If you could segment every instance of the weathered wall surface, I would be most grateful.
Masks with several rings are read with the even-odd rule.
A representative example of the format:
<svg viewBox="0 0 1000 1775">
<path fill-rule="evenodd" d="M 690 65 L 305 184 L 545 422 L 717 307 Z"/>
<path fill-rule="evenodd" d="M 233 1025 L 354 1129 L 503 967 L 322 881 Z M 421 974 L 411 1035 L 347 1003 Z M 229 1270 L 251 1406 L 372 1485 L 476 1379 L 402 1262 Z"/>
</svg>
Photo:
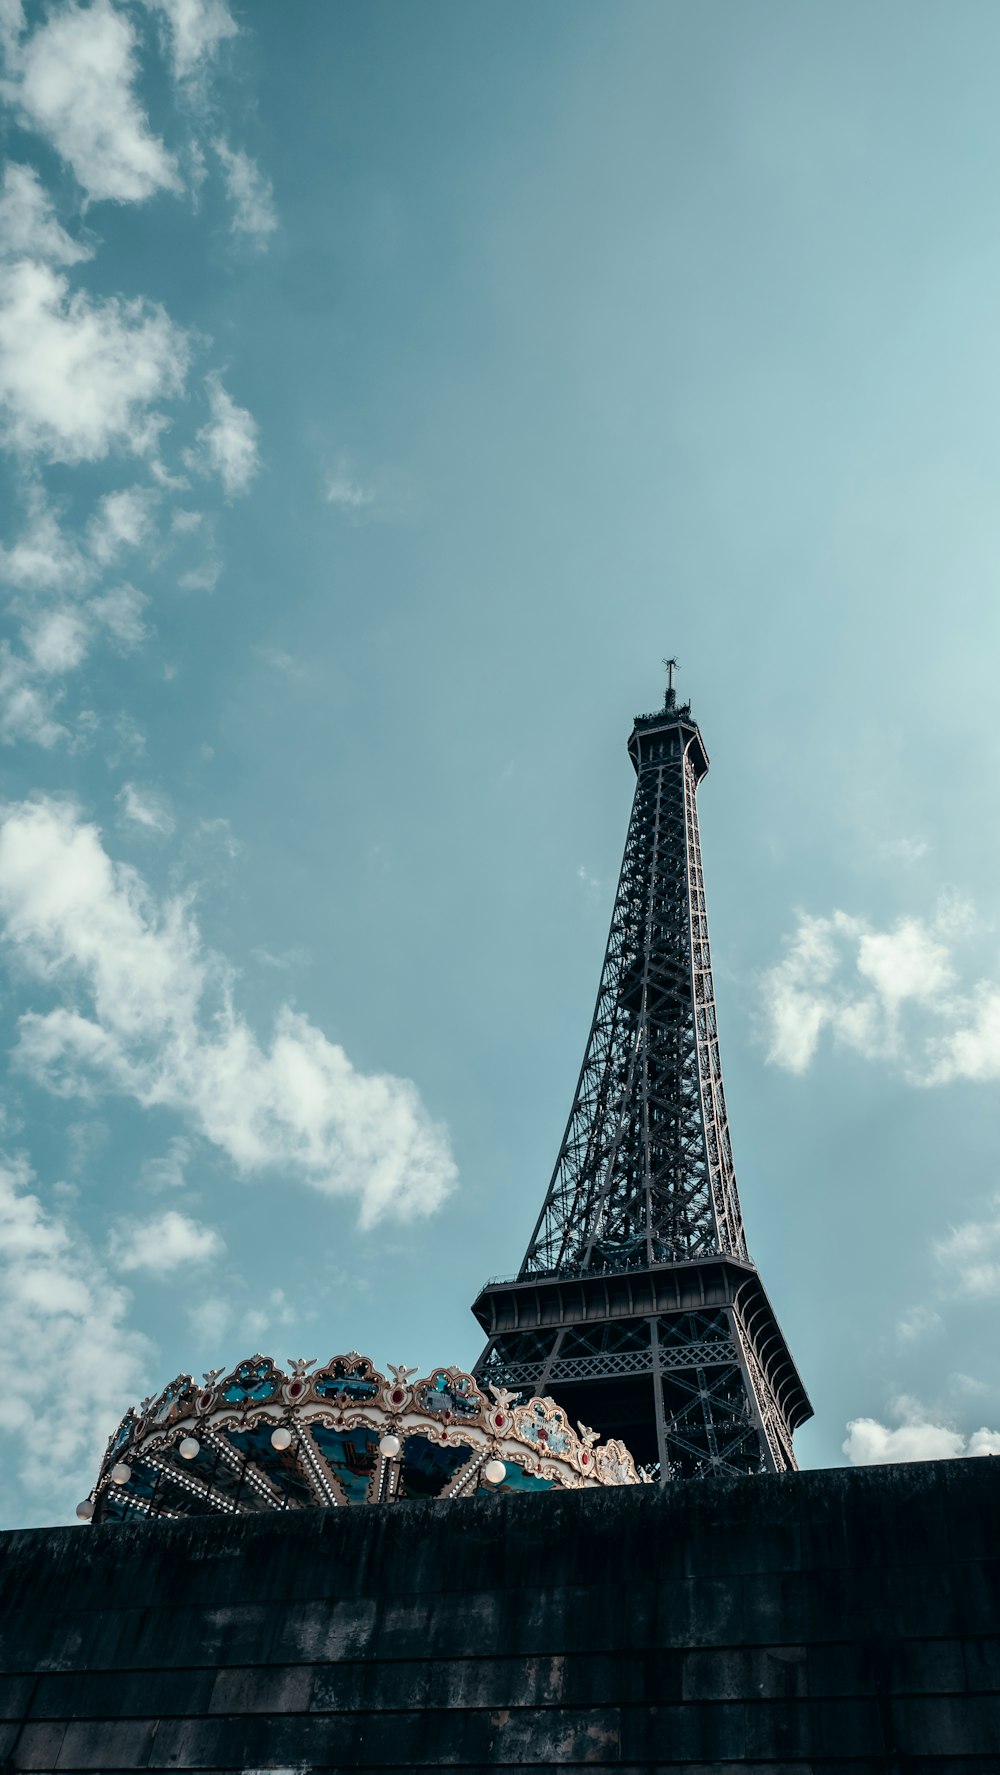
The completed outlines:
<svg viewBox="0 0 1000 1775">
<path fill-rule="evenodd" d="M 0 1538 L 0 1768 L 18 1770 L 367 1771 L 613 1769 L 624 1775 L 752 1769 L 762 1774 L 997 1775 L 1000 1770 L 1000 1460 L 693 1482 L 673 1487 L 305 1512 L 279 1517 L 16 1532 Z"/>
</svg>

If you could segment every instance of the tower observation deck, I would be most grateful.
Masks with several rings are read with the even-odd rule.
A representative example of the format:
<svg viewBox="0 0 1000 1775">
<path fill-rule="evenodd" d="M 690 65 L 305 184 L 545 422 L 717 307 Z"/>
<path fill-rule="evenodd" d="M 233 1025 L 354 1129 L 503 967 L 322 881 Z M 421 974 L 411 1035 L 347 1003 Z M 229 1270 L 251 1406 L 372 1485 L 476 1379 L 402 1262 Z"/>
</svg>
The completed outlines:
<svg viewBox="0 0 1000 1775">
<path fill-rule="evenodd" d="M 696 800 L 709 760 L 689 703 L 677 704 L 671 660 L 663 710 L 636 718 L 627 748 L 636 772 L 635 794 L 594 1015 L 569 1120 L 543 1206 L 516 1279 L 486 1284 L 472 1308 L 489 1341 L 473 1371 L 480 1383 L 554 1396 L 570 1416 L 624 1441 L 647 1470 L 666 1479 L 719 1471 L 747 1474 L 795 1468 L 791 1435 L 813 1412 L 755 1266 L 749 1258 L 735 1174 L 722 1078 Z"/>
</svg>

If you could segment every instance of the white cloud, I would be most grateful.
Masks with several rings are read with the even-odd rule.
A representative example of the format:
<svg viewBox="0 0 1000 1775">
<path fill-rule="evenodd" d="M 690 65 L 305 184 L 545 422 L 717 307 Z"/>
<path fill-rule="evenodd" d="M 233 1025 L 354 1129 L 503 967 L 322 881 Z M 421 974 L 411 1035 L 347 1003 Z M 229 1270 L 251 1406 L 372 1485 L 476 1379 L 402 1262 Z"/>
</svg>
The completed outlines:
<svg viewBox="0 0 1000 1775">
<path fill-rule="evenodd" d="M 0 643 L 0 743 L 9 744 L 26 741 L 50 748 L 71 738 L 70 729 L 56 715 L 64 693 L 57 680 L 80 668 L 101 628 L 106 629 L 119 648 L 126 651 L 139 643 L 145 633 L 141 615 L 148 600 L 133 588 L 124 585 L 82 604 L 56 604 L 27 612 L 21 626 L 26 653 L 18 655 L 7 641 Z M 76 718 L 76 739 L 81 740 L 90 717 L 85 713 Z"/>
<path fill-rule="evenodd" d="M 11 549 L 0 547 L 0 579 L 19 590 L 30 592 L 79 590 L 89 578 L 90 566 L 76 544 L 64 535 L 56 516 L 36 487 L 30 492 L 28 526 Z"/>
<path fill-rule="evenodd" d="M 39 264 L 21 260 L 0 275 L 0 412 L 7 443 L 18 450 L 69 463 L 99 460 L 115 449 L 142 455 L 151 452 L 164 420 L 151 410 L 155 402 L 182 392 L 188 359 L 187 339 L 160 307 L 137 300 L 92 297 L 81 291 L 71 296 L 66 278 Z"/>
<path fill-rule="evenodd" d="M 34 665 L 45 675 L 65 674 L 76 669 L 85 657 L 89 638 L 86 620 L 78 608 L 69 606 L 47 609 L 26 627 L 25 640 Z"/>
<path fill-rule="evenodd" d="M 283 675 L 295 680 L 306 680 L 309 675 L 307 669 L 286 650 L 267 645 L 259 644 L 253 649 L 257 656 L 266 664 Z"/>
<path fill-rule="evenodd" d="M 142 643 L 147 633 L 144 614 L 150 599 L 127 582 L 89 600 L 86 610 L 95 623 L 105 628 L 122 652 L 132 651 Z"/>
<path fill-rule="evenodd" d="M 0 47 L 8 57 L 16 47 L 18 38 L 23 34 L 26 24 L 23 8 L 20 0 L 0 0 Z"/>
<path fill-rule="evenodd" d="M 242 1356 L 253 1341 L 263 1339 L 264 1335 L 295 1324 L 298 1317 L 280 1288 L 273 1288 L 262 1305 L 243 1309 L 233 1300 L 218 1296 L 203 1297 L 189 1311 L 189 1319 L 198 1337 L 212 1354 L 211 1359 L 217 1360 L 218 1347 L 224 1338 L 233 1346 L 240 1339 Z"/>
<path fill-rule="evenodd" d="M 174 819 L 165 798 L 154 791 L 140 788 L 133 782 L 127 782 L 118 794 L 117 801 L 124 819 L 145 829 L 166 836 L 174 831 Z"/>
<path fill-rule="evenodd" d="M 126 548 L 138 548 L 148 540 L 152 527 L 152 515 L 157 499 L 155 490 L 137 485 L 107 494 L 103 497 L 88 527 L 88 544 L 91 555 L 102 568 L 112 565 Z"/>
<path fill-rule="evenodd" d="M 358 1073 L 340 1046 L 330 1042 L 305 1016 L 285 1006 L 278 1013 L 270 1046 L 264 1049 L 232 1003 L 230 974 L 219 958 L 205 951 L 188 906 L 180 899 L 157 905 L 135 870 L 109 860 L 95 827 L 84 823 L 72 806 L 45 799 L 8 808 L 0 828 L 0 927 L 21 970 L 72 996 L 71 1003 L 20 1017 L 18 1059 L 36 1079 L 64 1095 L 109 1089 L 179 1112 L 243 1172 L 279 1169 L 328 1194 L 356 1196 L 363 1227 L 390 1215 L 406 1220 L 436 1210 L 454 1183 L 455 1173 L 445 1130 L 430 1120 L 410 1080 Z"/>
<path fill-rule="evenodd" d="M 947 1236 L 934 1244 L 935 1256 L 949 1274 L 956 1293 L 973 1296 L 1000 1296 L 1000 1194 L 996 1194 L 991 1205 L 993 1212 L 991 1218 L 966 1221 L 952 1228 Z"/>
<path fill-rule="evenodd" d="M 927 841 L 915 836 L 904 835 L 894 839 L 884 839 L 879 844 L 878 849 L 881 856 L 890 861 L 899 861 L 910 866 L 923 858 L 928 852 L 929 847 Z"/>
<path fill-rule="evenodd" d="M 197 592 L 211 592 L 218 582 L 221 572 L 221 563 L 217 560 L 209 559 L 196 568 L 189 569 L 179 576 L 177 583 L 179 590 Z"/>
<path fill-rule="evenodd" d="M 927 1004 L 941 997 L 953 983 L 954 975 L 948 959 L 948 950 L 917 918 L 904 918 L 889 932 L 860 931 L 857 935 L 857 969 L 860 975 L 873 983 L 882 1003 L 891 1014 L 905 999 Z"/>
<path fill-rule="evenodd" d="M 905 1398 L 896 1402 L 895 1415 L 901 1420 L 893 1429 L 872 1418 L 864 1417 L 853 1420 L 847 1426 L 848 1433 L 843 1445 L 843 1451 L 853 1465 L 881 1464 L 985 1456 L 1000 1453 L 1000 1432 L 983 1427 L 968 1436 L 950 1427 L 931 1422 L 917 1401 Z"/>
<path fill-rule="evenodd" d="M 7 96 L 17 103 L 23 120 L 44 137 L 71 168 L 91 200 L 143 201 L 161 190 L 180 190 L 180 181 L 174 159 L 150 130 L 134 91 L 137 74 L 136 34 L 128 15 L 105 0 L 93 0 L 86 8 L 71 4 L 56 8 L 26 42 L 7 53 L 11 78 L 6 82 Z"/>
<path fill-rule="evenodd" d="M 901 1343 L 911 1343 L 921 1338 L 935 1333 L 942 1329 L 943 1321 L 937 1310 L 925 1304 L 919 1304 L 905 1311 L 897 1323 L 896 1334 Z"/>
<path fill-rule="evenodd" d="M 180 81 L 189 81 L 202 72 L 206 64 L 213 58 L 222 42 L 238 34 L 238 26 L 224 0 L 146 0 L 147 4 L 167 20 L 170 34 L 174 77 Z"/>
<path fill-rule="evenodd" d="M 274 206 L 272 186 L 249 156 L 241 150 L 231 148 L 224 138 L 216 138 L 212 145 L 222 164 L 227 193 L 234 208 L 230 231 L 248 235 L 260 249 L 266 245 L 268 236 L 277 228 L 278 220 Z"/>
<path fill-rule="evenodd" d="M 133 647 L 143 638 L 142 612 L 148 600 L 132 587 L 122 586 L 82 604 L 57 604 L 27 612 L 22 625 L 25 654 L 16 654 L 8 642 L 0 643 L 0 743 L 11 744 L 24 740 L 49 748 L 70 738 L 70 730 L 56 715 L 64 693 L 56 680 L 80 668 L 99 630 L 104 627 L 123 651 Z M 84 723 L 82 715 L 77 722 L 78 731 Z"/>
<path fill-rule="evenodd" d="M 0 643 L 0 743 L 11 744 L 26 740 L 49 749 L 68 737 L 68 729 L 57 719 L 56 710 L 61 693 L 51 683 L 39 678 L 29 662 L 13 652 L 8 642 L 4 641 Z"/>
<path fill-rule="evenodd" d="M 48 1213 L 30 1187 L 33 1178 L 24 1161 L 0 1158 L 0 1338 L 5 1358 L 4 1390 L 0 1403 L 0 1439 L 10 1438 L 9 1452 L 0 1466 L 19 1475 L 36 1522 L 67 1514 L 93 1484 L 110 1427 L 145 1386 L 151 1349 L 146 1339 L 125 1324 L 130 1296 L 113 1282 L 83 1237 L 58 1216 Z M 18 1501 L 18 1519 L 24 1522 L 24 1501 Z"/>
<path fill-rule="evenodd" d="M 246 492 L 259 467 L 257 442 L 258 428 L 250 412 L 238 406 L 225 390 L 217 373 L 212 372 L 206 379 L 211 417 L 209 423 L 197 433 L 197 448 L 186 455 L 188 465 L 203 472 L 214 472 L 220 475 L 226 494 L 231 497 Z"/>
<path fill-rule="evenodd" d="M 63 531 L 56 511 L 48 504 L 38 485 L 28 487 L 26 528 L 10 548 L 0 547 L 0 580 L 22 592 L 81 592 L 101 571 L 112 565 L 126 548 L 136 548 L 148 539 L 152 525 L 152 513 L 157 497 L 155 490 L 134 486 L 103 496 L 86 528 L 86 550 Z"/>
<path fill-rule="evenodd" d="M 963 1078 L 978 1082 L 988 1082 L 1000 1078 L 1000 987 L 989 981 L 980 981 L 976 987 L 959 1026 L 938 1038 L 933 1044 L 929 1083 L 944 1084 Z"/>
<path fill-rule="evenodd" d="M 52 263 L 69 265 L 92 258 L 92 249 L 72 238 L 56 219 L 53 207 L 34 169 L 30 166 L 9 162 L 6 166 L 0 204 L 0 253 L 6 258 L 27 258 Z"/>
<path fill-rule="evenodd" d="M 188 1317 L 197 1336 L 208 1346 L 218 1346 L 229 1329 L 233 1319 L 232 1305 L 222 1297 L 213 1296 L 203 1297 L 189 1311 Z"/>
<path fill-rule="evenodd" d="M 186 1182 L 186 1168 L 191 1158 L 191 1142 L 182 1136 L 176 1136 L 169 1141 L 166 1153 L 158 1157 L 146 1159 L 141 1166 L 138 1183 L 140 1188 L 155 1195 L 169 1189 L 183 1188 Z"/>
<path fill-rule="evenodd" d="M 324 498 L 339 510 L 356 514 L 371 505 L 374 500 L 374 493 L 353 477 L 343 461 L 328 478 Z"/>
<path fill-rule="evenodd" d="M 206 1264 L 225 1253 L 225 1244 L 218 1232 L 175 1210 L 168 1210 L 141 1223 L 122 1221 L 112 1232 L 110 1247 L 111 1256 L 118 1269 L 126 1273 L 142 1270 L 157 1275 L 168 1275 L 181 1268 Z"/>
<path fill-rule="evenodd" d="M 1000 986 L 984 979 L 969 989 L 960 986 L 954 947 L 977 930 L 976 914 L 965 900 L 944 897 L 931 921 L 904 916 L 889 931 L 874 930 L 865 920 L 837 911 L 823 918 L 801 914 L 782 961 L 762 976 L 762 1009 L 771 1061 L 795 1072 L 804 1072 L 814 1059 L 823 1030 L 829 1028 L 836 1042 L 868 1058 L 895 1062 L 910 1083 L 923 1086 L 939 1085 L 961 1077 L 983 1081 L 1000 1077 Z"/>
</svg>

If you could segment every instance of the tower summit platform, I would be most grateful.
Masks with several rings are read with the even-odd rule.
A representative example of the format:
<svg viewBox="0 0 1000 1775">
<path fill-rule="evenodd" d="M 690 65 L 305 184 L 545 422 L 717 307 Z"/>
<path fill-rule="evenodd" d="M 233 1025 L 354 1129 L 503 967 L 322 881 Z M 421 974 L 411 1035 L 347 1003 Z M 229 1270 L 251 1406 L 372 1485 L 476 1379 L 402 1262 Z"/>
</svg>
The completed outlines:
<svg viewBox="0 0 1000 1775">
<path fill-rule="evenodd" d="M 570 1115 L 545 1200 L 516 1279 L 487 1283 L 472 1308 L 489 1341 L 473 1370 L 481 1383 L 552 1394 L 570 1415 L 624 1440 L 648 1473 L 664 1480 L 715 1471 L 743 1474 L 794 1469 L 793 1433 L 813 1412 L 746 1242 L 723 1085 L 697 810 L 697 789 L 709 769 L 708 755 L 689 703 L 677 704 L 672 658 L 663 709 L 635 718 L 627 748 L 636 774 L 635 792 L 596 1005 Z"/>
</svg>

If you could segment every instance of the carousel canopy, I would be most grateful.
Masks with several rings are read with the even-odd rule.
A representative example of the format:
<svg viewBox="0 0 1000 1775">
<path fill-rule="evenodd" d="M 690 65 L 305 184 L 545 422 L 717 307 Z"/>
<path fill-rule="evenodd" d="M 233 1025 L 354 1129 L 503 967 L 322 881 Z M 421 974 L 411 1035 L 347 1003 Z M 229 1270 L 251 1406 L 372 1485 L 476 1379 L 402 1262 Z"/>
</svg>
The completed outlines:
<svg viewBox="0 0 1000 1775">
<path fill-rule="evenodd" d="M 128 1412 L 110 1440 L 95 1489 L 76 1512 L 84 1520 L 229 1514 L 468 1496 L 476 1492 L 530 1491 L 641 1483 L 630 1453 L 617 1441 L 602 1443 L 588 1426 L 571 1427 L 562 1409 L 550 1398 L 518 1402 L 518 1396 L 500 1387 L 482 1393 L 473 1378 L 457 1368 L 439 1368 L 419 1380 L 414 1369 L 391 1366 L 388 1379 L 364 1357 L 351 1352 L 315 1368 L 315 1359 L 291 1361 L 288 1374 L 259 1353 L 242 1361 L 225 1377 L 221 1369 L 207 1372 L 201 1385 L 185 1374 Z"/>
</svg>

